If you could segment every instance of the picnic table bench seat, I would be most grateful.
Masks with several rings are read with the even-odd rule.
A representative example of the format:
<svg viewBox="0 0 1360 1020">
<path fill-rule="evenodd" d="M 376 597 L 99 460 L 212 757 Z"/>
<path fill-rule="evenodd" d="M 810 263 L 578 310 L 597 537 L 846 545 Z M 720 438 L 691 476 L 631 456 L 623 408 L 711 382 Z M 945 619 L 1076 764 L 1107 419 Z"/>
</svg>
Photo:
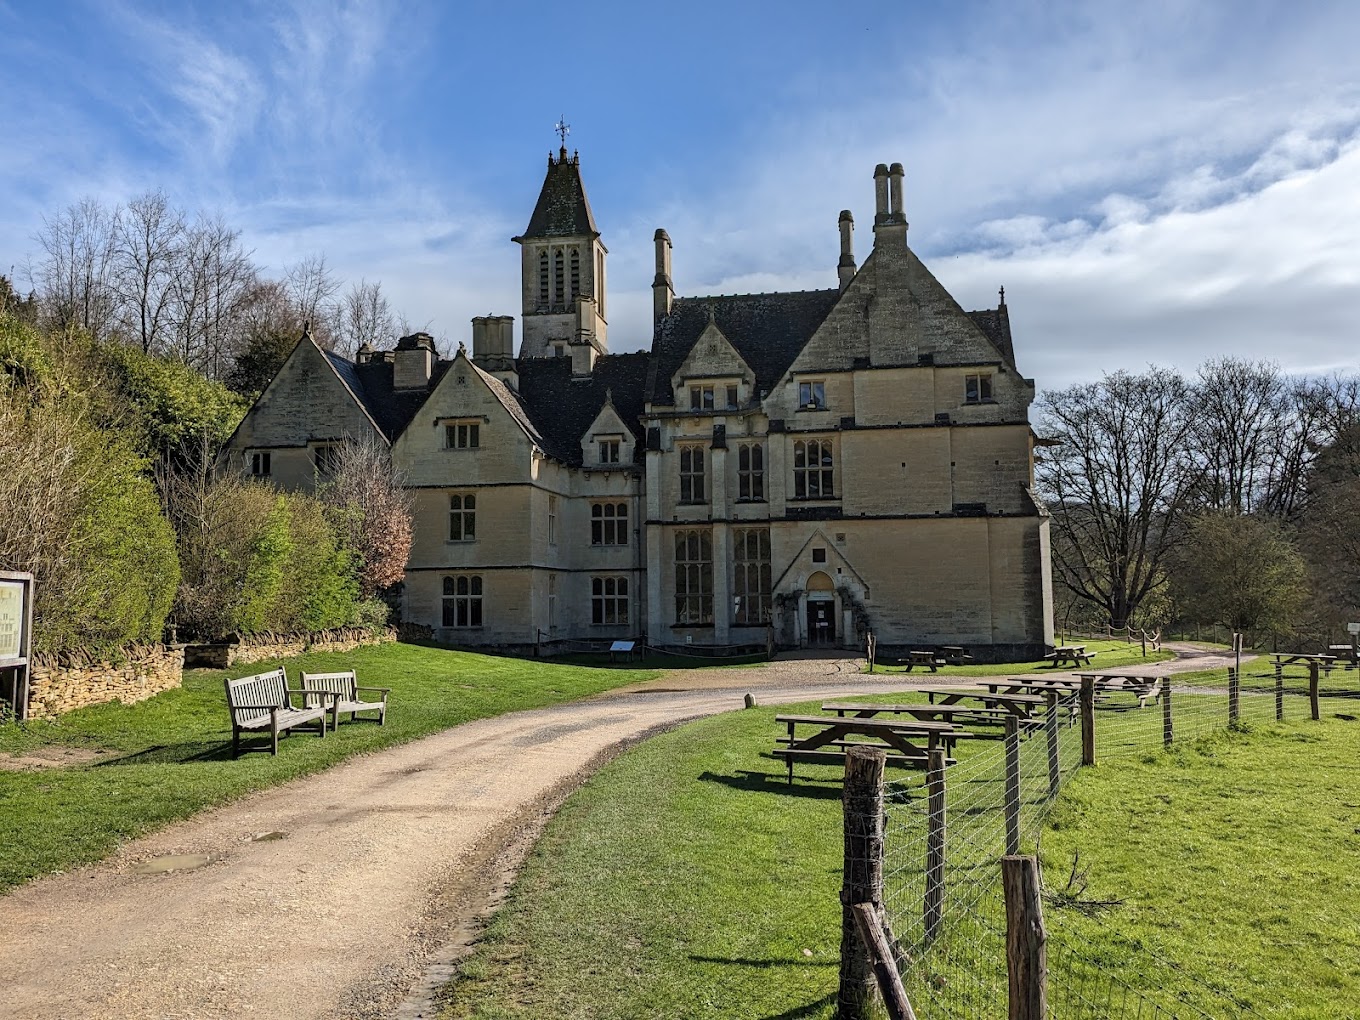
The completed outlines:
<svg viewBox="0 0 1360 1020">
<path fill-rule="evenodd" d="M 905 767 L 924 768 L 928 761 L 928 752 L 943 745 L 947 756 L 957 732 L 949 723 L 941 722 L 888 720 L 807 715 L 778 715 L 775 720 L 788 726 L 787 736 L 777 738 L 772 755 L 785 761 L 788 772 L 788 782 L 792 783 L 794 762 L 827 764 L 843 761 L 849 748 L 856 746 L 869 746 L 887 752 L 888 764 Z M 796 730 L 800 727 L 816 727 L 815 732 L 799 737 Z M 921 749 L 908 738 L 927 738 L 927 746 Z M 865 736 L 869 740 L 855 740 Z"/>
<path fill-rule="evenodd" d="M 267 731 L 271 738 L 271 754 L 277 755 L 279 734 L 314 723 L 319 737 L 324 738 L 326 733 L 326 715 L 330 710 L 330 701 L 334 696 L 330 691 L 289 689 L 284 669 L 225 680 L 226 697 L 232 724 L 232 758 L 239 757 L 242 731 Z M 320 697 L 318 704 L 307 704 L 305 699 L 313 695 Z M 293 704 L 296 697 L 304 699 L 303 705 Z"/>
<path fill-rule="evenodd" d="M 822 704 L 823 711 L 836 712 L 839 717 L 851 713 L 857 718 L 870 718 L 880 714 L 905 715 L 923 721 L 936 721 L 965 726 L 1004 727 L 1006 719 L 1013 714 L 1004 709 L 965 705 L 937 705 L 922 703 L 897 704 L 881 703 L 852 703 L 831 702 Z M 957 730 L 951 739 L 995 739 L 1002 735 L 994 732 L 978 733 L 967 730 Z M 1022 721 L 1022 726 L 1029 722 Z"/>
<path fill-rule="evenodd" d="M 352 722 L 361 719 L 357 712 L 377 712 L 376 718 L 368 719 L 384 726 L 387 704 L 390 688 L 358 687 L 355 671 L 351 670 L 331 673 L 301 673 L 301 687 L 308 691 L 306 701 L 310 707 L 324 706 L 328 693 L 332 718 L 332 729 L 337 727 L 340 714 L 349 714 Z M 360 695 L 377 695 L 377 700 L 363 700 Z"/>
</svg>

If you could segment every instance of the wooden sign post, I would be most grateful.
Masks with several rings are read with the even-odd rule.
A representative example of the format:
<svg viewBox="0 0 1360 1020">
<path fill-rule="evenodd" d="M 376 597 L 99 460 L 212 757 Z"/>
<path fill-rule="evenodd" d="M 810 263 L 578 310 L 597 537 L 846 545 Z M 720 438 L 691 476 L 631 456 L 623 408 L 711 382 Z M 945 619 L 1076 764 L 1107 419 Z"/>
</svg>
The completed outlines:
<svg viewBox="0 0 1360 1020">
<path fill-rule="evenodd" d="M 0 698 L 10 703 L 15 719 L 26 719 L 28 710 L 33 606 L 33 574 L 25 572 L 0 571 Z"/>
</svg>

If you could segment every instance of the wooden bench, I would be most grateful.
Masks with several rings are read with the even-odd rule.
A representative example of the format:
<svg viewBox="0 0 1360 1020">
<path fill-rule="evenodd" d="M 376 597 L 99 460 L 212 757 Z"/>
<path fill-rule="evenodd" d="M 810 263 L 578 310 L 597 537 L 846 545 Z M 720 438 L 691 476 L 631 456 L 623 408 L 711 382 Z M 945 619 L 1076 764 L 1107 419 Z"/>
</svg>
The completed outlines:
<svg viewBox="0 0 1360 1020">
<path fill-rule="evenodd" d="M 289 690 L 284 670 L 280 669 L 271 672 L 225 680 L 226 698 L 232 722 L 232 758 L 239 757 L 241 732 L 246 731 L 268 731 L 271 737 L 271 753 L 277 755 L 279 734 L 315 722 L 318 735 L 324 739 L 326 731 L 326 715 L 330 708 L 329 702 L 333 695 L 325 691 Z M 309 694 L 324 695 L 322 704 L 294 706 L 294 696 L 304 698 Z"/>
<path fill-rule="evenodd" d="M 962 666 L 974 661 L 974 657 L 969 654 L 965 648 L 960 646 L 941 646 L 940 655 L 947 665 Z"/>
<path fill-rule="evenodd" d="M 1058 667 L 1069 661 L 1074 666 L 1089 665 L 1098 652 L 1087 652 L 1084 646 L 1065 646 L 1057 647 L 1054 652 L 1046 654 L 1043 658 L 1051 661 L 1054 667 Z"/>
<path fill-rule="evenodd" d="M 1036 695 L 995 693 L 985 690 L 961 687 L 940 687 L 938 688 L 922 688 L 919 692 L 927 695 L 931 704 L 938 704 L 944 706 L 955 705 L 964 700 L 978 701 L 986 707 L 993 709 L 1002 709 L 1021 718 L 1027 718 L 1033 710 L 1046 706 L 1046 697 Z"/>
<path fill-rule="evenodd" d="M 793 769 L 795 761 L 830 764 L 843 761 L 847 748 L 864 744 L 887 751 L 889 764 L 913 768 L 926 768 L 928 752 L 943 746 L 947 753 L 951 749 L 956 731 L 949 723 L 794 715 L 779 715 L 775 720 L 788 726 L 787 736 L 776 739 L 777 746 L 771 754 L 786 761 L 789 784 L 793 782 Z M 799 738 L 796 731 L 800 727 L 816 726 L 815 732 Z M 926 747 L 922 748 L 911 740 L 926 737 Z M 857 735 L 870 738 L 869 742 L 850 740 Z"/>
<path fill-rule="evenodd" d="M 374 711 L 378 713 L 376 718 L 368 720 L 385 726 L 385 716 L 390 688 L 358 687 L 356 673 L 352 670 L 332 673 L 301 673 L 301 688 L 315 692 L 324 692 L 331 695 L 332 730 L 338 726 L 340 715 L 348 713 L 352 722 L 360 718 L 356 713 Z M 309 707 L 324 706 L 327 700 L 322 693 L 307 693 L 306 702 Z M 375 701 L 360 700 L 360 693 L 380 695 L 379 700 Z"/>
<path fill-rule="evenodd" d="M 907 672 L 911 672 L 916 665 L 926 666 L 932 672 L 936 672 L 939 666 L 945 665 L 945 661 L 937 656 L 933 651 L 923 650 L 910 650 L 902 664 Z"/>
</svg>

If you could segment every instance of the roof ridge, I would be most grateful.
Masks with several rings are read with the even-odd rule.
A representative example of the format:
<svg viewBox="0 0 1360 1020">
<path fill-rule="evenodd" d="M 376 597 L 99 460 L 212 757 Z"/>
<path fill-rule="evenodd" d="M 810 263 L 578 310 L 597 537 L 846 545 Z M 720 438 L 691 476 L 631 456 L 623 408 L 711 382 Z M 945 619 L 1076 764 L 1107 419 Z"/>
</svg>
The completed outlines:
<svg viewBox="0 0 1360 1020">
<path fill-rule="evenodd" d="M 778 291 L 720 294 L 677 296 L 674 302 L 755 297 L 780 296 L 821 295 L 832 293 L 840 293 L 839 288 L 833 287 L 831 288 L 808 289 L 792 291 Z"/>
</svg>

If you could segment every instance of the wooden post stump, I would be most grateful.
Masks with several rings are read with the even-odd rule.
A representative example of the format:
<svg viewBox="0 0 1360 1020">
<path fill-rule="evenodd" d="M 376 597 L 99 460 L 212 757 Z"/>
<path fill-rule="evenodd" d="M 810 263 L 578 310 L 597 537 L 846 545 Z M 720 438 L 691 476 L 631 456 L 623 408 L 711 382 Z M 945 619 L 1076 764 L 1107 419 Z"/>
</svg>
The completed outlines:
<svg viewBox="0 0 1360 1020">
<path fill-rule="evenodd" d="M 842 933 L 837 1015 L 844 1020 L 870 1020 L 876 986 L 870 953 L 858 933 L 853 909 L 856 904 L 867 903 L 878 909 L 882 899 L 884 834 L 883 825 L 883 776 L 886 754 L 880 749 L 856 746 L 846 750 L 843 796 L 844 863 L 842 893 Z"/>
<path fill-rule="evenodd" d="M 1311 718 L 1315 721 L 1320 721 L 1319 687 L 1320 683 L 1320 670 L 1318 662 L 1309 660 L 1309 691 Z"/>
<path fill-rule="evenodd" d="M 927 945 L 937 937 L 942 923 L 945 890 L 946 836 L 946 752 L 941 749 L 928 751 L 927 775 L 928 806 L 927 858 L 925 871 L 924 935 Z"/>
<path fill-rule="evenodd" d="M 1079 699 L 1080 705 L 1082 740 L 1082 766 L 1093 766 L 1096 762 L 1095 739 L 1095 691 L 1094 678 L 1089 676 L 1082 679 Z"/>
<path fill-rule="evenodd" d="M 1058 715 L 1059 693 L 1050 690 L 1047 694 L 1047 714 L 1045 720 L 1045 731 L 1047 747 L 1049 783 L 1049 797 L 1056 797 L 1060 791 L 1061 779 L 1059 756 L 1059 726 Z"/>
<path fill-rule="evenodd" d="M 1020 835 L 1020 785 L 1019 732 L 1018 719 L 1010 715 L 1005 722 L 1005 822 L 1006 854 L 1015 854 L 1019 853 Z"/>
<path fill-rule="evenodd" d="M 1001 859 L 1007 923 L 1007 960 L 1009 980 L 1009 1020 L 1047 1020 L 1047 984 L 1046 931 L 1043 917 L 1039 868 L 1035 856 L 1010 856 Z"/>
<path fill-rule="evenodd" d="M 1174 741 L 1171 676 L 1161 678 L 1161 692 L 1163 712 L 1163 738 L 1165 747 L 1170 747 Z"/>
</svg>

